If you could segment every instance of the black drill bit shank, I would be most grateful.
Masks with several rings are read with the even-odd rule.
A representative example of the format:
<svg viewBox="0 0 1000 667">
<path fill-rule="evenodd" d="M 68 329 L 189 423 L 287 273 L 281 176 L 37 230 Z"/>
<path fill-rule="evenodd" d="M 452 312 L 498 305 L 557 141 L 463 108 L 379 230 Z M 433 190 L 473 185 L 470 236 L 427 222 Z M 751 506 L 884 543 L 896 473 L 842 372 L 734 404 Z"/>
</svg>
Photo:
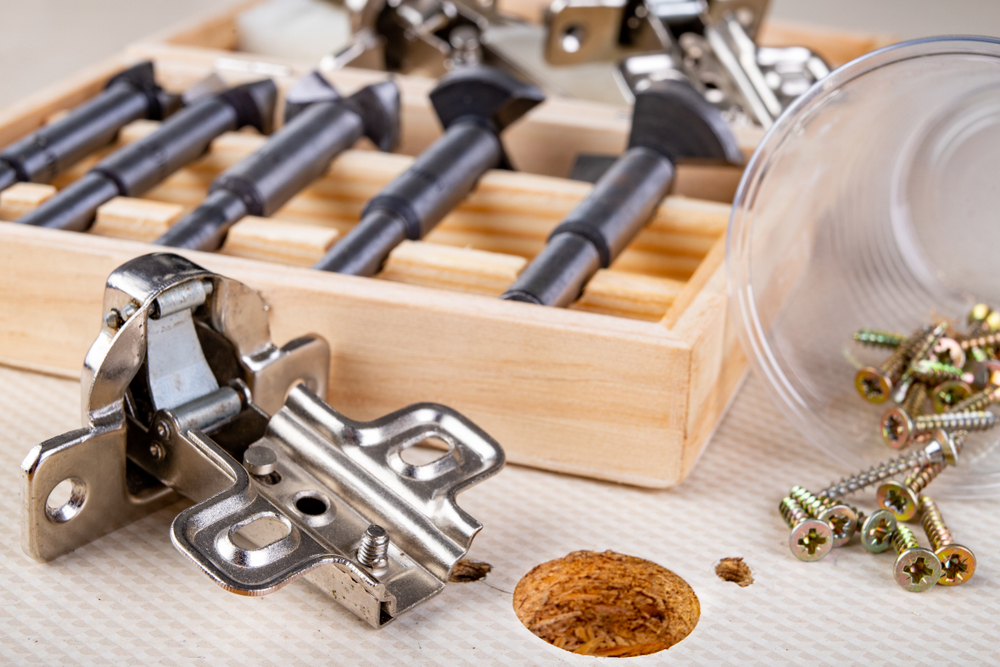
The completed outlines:
<svg viewBox="0 0 1000 667">
<path fill-rule="evenodd" d="M 366 135 L 382 150 L 392 150 L 399 139 L 399 92 L 394 82 L 384 82 L 366 87 L 346 99 L 341 98 L 330 84 L 318 73 L 314 72 L 296 84 L 286 95 L 286 124 L 268 140 L 261 149 L 224 172 L 214 181 L 204 203 L 175 224 L 154 244 L 200 250 L 215 250 L 221 246 L 229 227 L 247 215 L 270 216 L 293 196 L 325 172 L 334 158 Z"/>
<path fill-rule="evenodd" d="M 250 125 L 265 133 L 270 130 L 277 90 L 272 80 L 264 80 L 235 87 L 218 94 L 206 96 L 170 117 L 153 133 L 117 151 L 100 162 L 88 173 L 34 210 L 19 219 L 19 223 L 65 230 L 84 231 L 91 225 L 98 207 L 116 196 L 139 196 L 206 152 L 212 140 L 224 132 Z"/>
<path fill-rule="evenodd" d="M 181 98 L 164 91 L 156 84 L 153 63 L 143 62 L 121 72 L 112 78 L 101 93 L 76 107 L 62 118 L 39 129 L 5 148 L 0 154 L 0 192 L 17 182 L 48 183 L 57 175 L 87 155 L 113 141 L 122 127 L 132 121 L 143 118 L 161 120 L 172 114 L 180 106 Z"/>
<path fill-rule="evenodd" d="M 501 71 L 486 66 L 476 66 L 456 70 L 444 78 L 430 94 L 431 101 L 446 132 L 415 160 L 413 164 L 366 205 L 360 222 L 317 263 L 313 268 L 354 275 L 373 275 L 378 271 L 391 250 L 404 240 L 422 238 L 471 191 L 481 176 L 489 169 L 508 165 L 499 136 L 503 130 L 544 99 L 542 92 L 533 86 L 519 82 Z"/>
<path fill-rule="evenodd" d="M 720 113 L 687 84 L 679 81 L 659 82 L 637 94 L 628 149 L 597 182 L 593 190 L 552 232 L 545 248 L 526 268 L 501 298 L 543 305 L 565 307 L 577 299 L 586 283 L 598 269 L 608 267 L 648 220 L 672 184 L 677 159 L 717 160 L 740 164 L 742 157 L 732 132 Z"/>
</svg>

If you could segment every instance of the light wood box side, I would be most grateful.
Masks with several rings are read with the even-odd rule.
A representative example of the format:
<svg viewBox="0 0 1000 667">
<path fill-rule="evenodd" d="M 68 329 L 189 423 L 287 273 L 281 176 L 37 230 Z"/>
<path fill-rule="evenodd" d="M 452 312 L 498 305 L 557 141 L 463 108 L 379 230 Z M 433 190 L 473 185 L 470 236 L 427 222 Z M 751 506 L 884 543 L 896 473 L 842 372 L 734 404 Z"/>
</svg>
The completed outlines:
<svg viewBox="0 0 1000 667">
<path fill-rule="evenodd" d="M 329 402 L 353 418 L 369 419 L 420 400 L 438 401 L 464 412 L 501 442 L 512 462 L 644 486 L 667 487 L 683 478 L 682 453 L 687 435 L 687 393 L 692 350 L 660 324 L 510 302 L 383 281 L 328 274 L 216 254 L 185 252 L 194 262 L 258 288 L 268 304 L 273 338 L 278 344 L 312 331 L 330 342 L 332 353 Z M 1 224 L 0 229 L 0 284 L 17 287 L 0 291 L 0 361 L 66 375 L 79 374 L 82 358 L 100 325 L 103 288 L 107 275 L 123 262 L 154 250 L 149 245 L 117 239 Z"/>
</svg>

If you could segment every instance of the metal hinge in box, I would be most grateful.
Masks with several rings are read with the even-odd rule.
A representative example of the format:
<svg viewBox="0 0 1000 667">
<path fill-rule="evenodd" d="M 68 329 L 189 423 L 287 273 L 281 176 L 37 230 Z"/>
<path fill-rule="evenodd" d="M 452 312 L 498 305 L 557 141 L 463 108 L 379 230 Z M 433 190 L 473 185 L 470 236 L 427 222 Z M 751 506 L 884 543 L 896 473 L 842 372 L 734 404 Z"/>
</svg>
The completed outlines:
<svg viewBox="0 0 1000 667">
<path fill-rule="evenodd" d="M 85 359 L 83 386 L 84 427 L 35 446 L 23 462 L 23 548 L 41 562 L 55 558 L 185 496 L 196 503 L 174 518 L 170 535 L 175 546 L 225 589 L 244 595 L 264 595 L 302 575 L 377 628 L 441 590 L 482 525 L 455 504 L 456 493 L 498 472 L 505 461 L 501 447 L 478 427 L 450 408 L 430 403 L 415 405 L 368 423 L 354 422 L 323 402 L 329 369 L 329 348 L 321 338 L 306 335 L 278 348 L 270 340 L 266 308 L 258 294 L 243 284 L 209 272 L 176 255 L 158 254 L 131 260 L 112 273 L 107 282 L 102 330 Z M 449 448 L 439 459 L 422 465 L 406 464 L 401 454 L 406 448 L 433 438 Z"/>
</svg>

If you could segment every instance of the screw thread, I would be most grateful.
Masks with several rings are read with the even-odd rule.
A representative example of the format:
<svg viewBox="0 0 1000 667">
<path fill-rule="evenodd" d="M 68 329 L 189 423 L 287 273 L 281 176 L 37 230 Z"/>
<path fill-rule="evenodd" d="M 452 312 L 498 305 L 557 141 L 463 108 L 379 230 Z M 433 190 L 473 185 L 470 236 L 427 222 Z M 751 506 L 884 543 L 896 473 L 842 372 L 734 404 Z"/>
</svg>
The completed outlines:
<svg viewBox="0 0 1000 667">
<path fill-rule="evenodd" d="M 873 347 L 888 348 L 895 349 L 906 342 L 908 338 L 902 334 L 872 329 L 861 329 L 853 334 L 853 339 L 863 345 Z"/>
<path fill-rule="evenodd" d="M 944 521 L 936 502 L 930 496 L 920 496 L 919 505 L 921 516 L 921 522 L 933 550 L 937 550 L 943 547 L 952 545 L 954 542 L 951 534 Z"/>
<path fill-rule="evenodd" d="M 942 463 L 931 463 L 913 472 L 904 480 L 903 485 L 912 490 L 914 494 L 918 494 L 924 489 L 941 473 L 946 466 Z"/>
<path fill-rule="evenodd" d="M 919 338 L 910 353 L 910 358 L 909 369 L 915 371 L 918 364 L 922 361 L 926 359 L 939 339 L 944 335 L 947 326 L 945 322 L 942 322 Z"/>
<path fill-rule="evenodd" d="M 991 349 L 1000 346 L 1000 332 L 996 332 L 980 336 L 972 337 L 959 341 L 959 345 L 966 351 L 975 348 L 984 349 Z"/>
<path fill-rule="evenodd" d="M 964 430 L 958 430 L 949 434 L 953 444 L 954 444 L 956 450 L 959 454 L 963 451 L 965 442 L 968 432 Z"/>
<path fill-rule="evenodd" d="M 1000 400 L 1000 386 L 993 386 L 971 395 L 967 398 L 954 405 L 948 412 L 972 412 L 981 411 L 990 405 Z"/>
<path fill-rule="evenodd" d="M 793 486 L 788 495 L 798 502 L 811 517 L 816 518 L 824 511 L 835 505 L 843 505 L 852 511 L 856 515 L 859 525 L 862 521 L 864 515 L 862 511 L 851 505 L 840 502 L 830 497 L 817 495 L 800 486 Z"/>
<path fill-rule="evenodd" d="M 984 362 L 990 360 L 990 355 L 980 348 L 974 347 L 968 350 L 968 354 L 976 361 L 980 362 Z"/>
<path fill-rule="evenodd" d="M 913 419 L 915 433 L 924 433 L 940 428 L 946 430 L 984 430 L 992 428 L 996 425 L 997 419 L 994 413 L 987 411 L 964 411 L 960 412 L 950 412 L 932 415 L 920 415 Z"/>
<path fill-rule="evenodd" d="M 927 388 L 924 384 L 918 384 L 911 389 L 907 395 L 906 399 L 902 405 L 902 409 L 909 415 L 918 416 L 924 414 L 924 405 L 929 399 Z"/>
<path fill-rule="evenodd" d="M 963 379 L 964 375 L 963 370 L 952 365 L 926 359 L 923 359 L 911 367 L 913 376 L 920 381 L 927 384 L 936 385 L 940 384 L 944 382 Z"/>
<path fill-rule="evenodd" d="M 357 559 L 359 563 L 366 567 L 372 568 L 381 562 L 384 562 L 388 554 L 389 538 L 387 531 L 379 525 L 371 524 L 362 537 L 357 554 Z"/>
<path fill-rule="evenodd" d="M 896 348 L 892 355 L 882 363 L 878 370 L 889 379 L 895 385 L 912 358 L 915 350 L 920 347 L 932 330 L 928 326 L 915 331 L 905 342 Z"/>
<path fill-rule="evenodd" d="M 817 495 L 832 498 L 849 494 L 880 483 L 901 473 L 908 472 L 934 462 L 931 456 L 926 448 L 911 452 L 902 456 L 876 465 L 867 470 L 832 484 Z"/>
<path fill-rule="evenodd" d="M 779 505 L 779 509 L 784 520 L 789 527 L 793 528 L 803 521 L 809 518 L 809 515 L 799 502 L 790 496 L 784 498 Z"/>
<path fill-rule="evenodd" d="M 834 503 L 831 499 L 826 497 L 820 498 L 813 494 L 803 487 L 799 486 L 793 486 L 788 495 L 800 504 L 805 511 L 812 517 L 816 517 L 824 510 L 830 507 Z"/>
<path fill-rule="evenodd" d="M 897 527 L 891 538 L 892 544 L 897 554 L 901 554 L 905 551 L 912 549 L 919 548 L 919 544 L 911 530 L 900 522 Z"/>
</svg>

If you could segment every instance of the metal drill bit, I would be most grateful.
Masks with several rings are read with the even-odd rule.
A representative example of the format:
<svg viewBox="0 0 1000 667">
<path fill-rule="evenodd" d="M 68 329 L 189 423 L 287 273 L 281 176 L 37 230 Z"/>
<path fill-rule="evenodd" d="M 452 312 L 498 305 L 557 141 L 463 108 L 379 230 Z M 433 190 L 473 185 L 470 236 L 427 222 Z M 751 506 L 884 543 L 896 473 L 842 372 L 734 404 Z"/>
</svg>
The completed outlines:
<svg viewBox="0 0 1000 667">
<path fill-rule="evenodd" d="M 334 158 L 366 134 L 381 150 L 391 150 L 399 140 L 399 92 L 394 82 L 384 82 L 365 87 L 347 99 L 342 98 L 317 71 L 297 83 L 286 95 L 286 123 L 262 148 L 221 174 L 210 187 L 209 195 L 202 204 L 175 224 L 154 243 L 158 245 L 201 250 L 216 250 L 221 246 L 230 227 L 246 215 L 270 216 L 293 196 L 325 172 Z"/>
<path fill-rule="evenodd" d="M 552 232 L 545 247 L 500 298 L 565 308 L 578 298 L 588 280 L 600 268 L 607 268 L 646 223 L 673 183 L 676 160 L 692 158 L 740 163 L 742 159 L 735 137 L 717 109 L 708 103 L 688 83 L 665 80 L 637 94 L 628 149 L 598 181 L 593 190 Z"/>
<path fill-rule="evenodd" d="M 142 62 L 121 72 L 110 79 L 102 92 L 76 107 L 62 118 L 43 127 L 5 148 L 0 154 L 0 192 L 17 182 L 48 183 L 57 175 L 94 151 L 114 141 L 120 129 L 128 123 L 141 118 L 161 120 L 171 115 L 181 104 L 181 97 L 164 91 L 156 84 L 153 62 Z"/>
<path fill-rule="evenodd" d="M 90 227 L 98 207 L 116 196 L 139 196 L 206 152 L 212 140 L 224 132 L 251 125 L 263 133 L 270 131 L 277 91 L 274 82 L 268 79 L 235 87 L 218 94 L 205 96 L 163 122 L 155 132 L 117 151 L 100 162 L 87 174 L 17 221 L 23 224 L 82 232 Z"/>
<path fill-rule="evenodd" d="M 332 248 L 313 268 L 352 275 L 373 275 L 378 271 L 391 250 L 406 239 L 415 240 L 422 238 L 468 194 L 487 170 L 508 164 L 499 136 L 503 130 L 544 99 L 542 92 L 534 86 L 522 83 L 503 72 L 486 66 L 471 66 L 457 69 L 442 79 L 430 95 L 432 105 L 446 130 L 444 134 L 422 153 L 408 169 L 365 205 L 360 223 Z"/>
</svg>

